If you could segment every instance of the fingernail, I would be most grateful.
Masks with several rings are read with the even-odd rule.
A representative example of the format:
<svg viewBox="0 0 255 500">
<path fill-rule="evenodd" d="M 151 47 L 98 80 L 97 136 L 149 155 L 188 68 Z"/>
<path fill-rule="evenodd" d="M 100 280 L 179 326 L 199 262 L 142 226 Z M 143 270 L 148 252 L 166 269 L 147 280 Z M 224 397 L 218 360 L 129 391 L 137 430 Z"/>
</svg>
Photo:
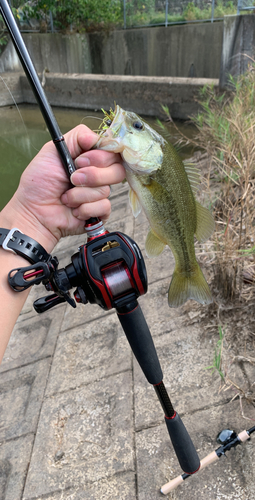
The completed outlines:
<svg viewBox="0 0 255 500">
<path fill-rule="evenodd" d="M 71 176 L 71 182 L 76 186 L 86 186 L 86 182 L 87 178 L 86 174 L 78 172 L 74 172 Z"/>
<path fill-rule="evenodd" d="M 79 156 L 81 157 L 76 158 L 75 162 L 75 166 L 78 168 L 81 168 L 86 167 L 90 165 L 90 161 L 89 158 L 88 158 L 84 156 Z"/>
</svg>

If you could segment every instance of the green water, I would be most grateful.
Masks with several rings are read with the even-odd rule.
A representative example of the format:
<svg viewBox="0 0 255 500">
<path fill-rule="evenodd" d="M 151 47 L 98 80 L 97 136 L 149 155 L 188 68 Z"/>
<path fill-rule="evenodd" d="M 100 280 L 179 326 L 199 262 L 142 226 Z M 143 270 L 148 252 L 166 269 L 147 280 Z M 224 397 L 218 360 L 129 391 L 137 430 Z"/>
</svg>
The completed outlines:
<svg viewBox="0 0 255 500">
<path fill-rule="evenodd" d="M 20 177 L 24 169 L 44 144 L 51 139 L 38 106 L 34 105 L 19 105 L 18 109 L 14 106 L 0 108 L 0 211 L 12 196 L 18 185 Z M 98 118 L 102 119 L 102 113 L 83 110 L 64 108 L 56 108 L 55 106 L 53 110 L 62 133 L 65 133 L 72 128 L 81 123 L 86 125 L 93 130 L 97 129 L 100 123 Z M 181 124 L 181 131 L 189 136 L 193 134 L 193 127 Z M 173 137 L 173 143 L 177 138 L 176 130 L 172 128 L 171 133 Z M 183 156 L 190 156 L 190 150 L 185 149 L 181 152 Z M 153 125 L 154 121 L 145 119 Z"/>
<path fill-rule="evenodd" d="M 19 105 L 19 113 L 15 106 L 0 108 L 0 210 L 7 203 L 17 188 L 21 174 L 31 160 L 45 143 L 51 139 L 40 111 L 37 106 L 29 105 Z M 99 117 L 99 113 L 79 111 L 59 108 L 54 108 L 54 113 L 59 124 L 62 133 L 66 132 L 80 123 L 84 123 L 92 129 L 96 129 L 100 121 L 94 117 Z M 92 118 L 85 117 L 91 116 Z"/>
</svg>

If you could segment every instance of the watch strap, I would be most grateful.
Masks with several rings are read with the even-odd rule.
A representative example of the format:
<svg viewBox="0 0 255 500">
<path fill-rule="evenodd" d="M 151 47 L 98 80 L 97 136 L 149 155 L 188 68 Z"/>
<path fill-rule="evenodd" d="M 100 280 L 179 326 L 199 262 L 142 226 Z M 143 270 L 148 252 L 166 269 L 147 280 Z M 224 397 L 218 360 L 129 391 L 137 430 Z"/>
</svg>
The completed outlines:
<svg viewBox="0 0 255 500">
<path fill-rule="evenodd" d="M 11 229 L 12 230 L 0 228 L 0 244 L 5 250 L 12 251 L 17 254 L 23 257 L 27 260 L 32 264 L 39 262 L 47 262 L 51 256 L 46 251 L 37 241 L 26 235 L 22 233 L 19 229 L 15 228 Z"/>
</svg>

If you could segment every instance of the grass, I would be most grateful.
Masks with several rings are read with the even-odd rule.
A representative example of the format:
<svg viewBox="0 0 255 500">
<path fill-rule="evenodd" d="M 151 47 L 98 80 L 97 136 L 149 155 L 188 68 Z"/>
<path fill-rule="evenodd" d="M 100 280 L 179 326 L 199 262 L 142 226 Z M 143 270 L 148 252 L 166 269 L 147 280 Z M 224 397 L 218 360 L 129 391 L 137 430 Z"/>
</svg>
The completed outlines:
<svg viewBox="0 0 255 500">
<path fill-rule="evenodd" d="M 211 166 L 208 176 L 209 191 L 213 192 L 216 183 L 219 187 L 220 194 L 213 203 L 216 225 L 216 229 L 213 238 L 215 257 L 213 264 L 214 270 L 214 283 L 224 299 L 230 300 L 242 295 L 244 283 L 254 283 L 255 269 L 255 256 L 254 252 L 255 232 L 254 218 L 255 214 L 255 65 L 250 65 L 249 70 L 235 81 L 231 76 L 232 93 L 227 95 L 223 94 L 217 94 L 213 87 L 204 87 L 200 96 L 200 102 L 202 110 L 193 120 L 198 130 L 197 142 L 199 146 L 206 150 L 211 161 Z"/>
<path fill-rule="evenodd" d="M 215 348 L 214 355 L 213 364 L 209 366 L 208 366 L 204 369 L 209 369 L 213 370 L 211 371 L 212 375 L 216 370 L 224 382 L 225 378 L 225 377 L 222 370 L 222 354 L 223 348 L 224 332 L 221 326 L 218 327 L 219 339 Z"/>
<path fill-rule="evenodd" d="M 155 11 L 152 7 L 146 11 L 146 9 L 136 10 L 134 7 L 132 2 L 129 3 L 130 7 L 127 11 L 127 26 L 145 25 L 164 24 L 166 19 L 165 10 L 161 11 Z M 168 23 L 175 23 L 211 19 L 211 6 L 202 9 L 194 5 L 194 2 L 189 2 L 182 14 L 171 14 L 171 6 L 169 3 Z M 234 15 L 238 12 L 236 7 L 231 0 L 225 4 L 221 1 L 217 1 L 214 11 L 214 19 L 222 18 L 226 15 Z M 145 8 L 145 5 L 141 6 Z"/>
<path fill-rule="evenodd" d="M 242 401 L 245 399 L 248 403 L 255 404 L 254 377 L 247 369 L 255 362 L 253 355 L 255 334 L 254 308 L 255 302 L 255 66 L 252 62 L 246 72 L 237 79 L 230 78 L 231 91 L 221 94 L 212 86 L 203 87 L 199 97 L 201 112 L 191 120 L 196 125 L 197 133 L 193 143 L 205 152 L 203 156 L 203 174 L 207 178 L 199 194 L 207 200 L 214 215 L 216 228 L 210 240 L 201 246 L 201 263 L 206 265 L 215 302 L 208 307 L 204 314 L 205 328 L 216 328 L 219 336 L 217 340 L 212 364 L 206 368 L 217 372 L 224 381 L 224 390 L 228 388 L 235 394 L 233 399 L 239 397 L 243 417 Z M 232 372 L 243 373 L 242 383 L 238 386 L 235 378 L 229 378 L 230 366 Z M 187 137 L 179 137 L 182 144 L 187 144 Z M 224 356 L 224 371 L 222 367 L 222 352 Z M 168 110 L 164 108 L 165 112 L 171 121 Z M 223 351 L 223 343 L 229 347 Z M 223 331 L 219 324 L 226 325 Z"/>
</svg>

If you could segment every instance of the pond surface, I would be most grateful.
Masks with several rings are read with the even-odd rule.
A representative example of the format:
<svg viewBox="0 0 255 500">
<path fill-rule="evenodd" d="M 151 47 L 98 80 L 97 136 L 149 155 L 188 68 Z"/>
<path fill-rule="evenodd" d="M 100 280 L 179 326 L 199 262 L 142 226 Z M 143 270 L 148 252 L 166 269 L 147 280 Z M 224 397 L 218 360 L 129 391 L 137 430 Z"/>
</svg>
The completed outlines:
<svg viewBox="0 0 255 500">
<path fill-rule="evenodd" d="M 45 143 L 51 139 L 38 106 L 37 105 L 18 105 L 18 110 L 15 105 L 0 108 L 0 211 L 11 197 L 17 188 L 21 174 L 31 160 Z M 86 125 L 93 130 L 97 129 L 103 116 L 102 112 L 95 112 L 76 109 L 54 107 L 53 110 L 62 133 L 65 133 L 72 128 L 81 123 Z M 190 137 L 194 134 L 194 127 L 180 123 L 178 126 L 184 134 Z M 184 148 L 180 154 L 184 157 L 191 156 L 192 152 L 191 149 Z M 177 133 L 172 125 L 170 131 L 174 143 L 177 139 Z M 152 125 L 155 124 L 155 120 L 146 118 L 146 121 Z"/>
</svg>

